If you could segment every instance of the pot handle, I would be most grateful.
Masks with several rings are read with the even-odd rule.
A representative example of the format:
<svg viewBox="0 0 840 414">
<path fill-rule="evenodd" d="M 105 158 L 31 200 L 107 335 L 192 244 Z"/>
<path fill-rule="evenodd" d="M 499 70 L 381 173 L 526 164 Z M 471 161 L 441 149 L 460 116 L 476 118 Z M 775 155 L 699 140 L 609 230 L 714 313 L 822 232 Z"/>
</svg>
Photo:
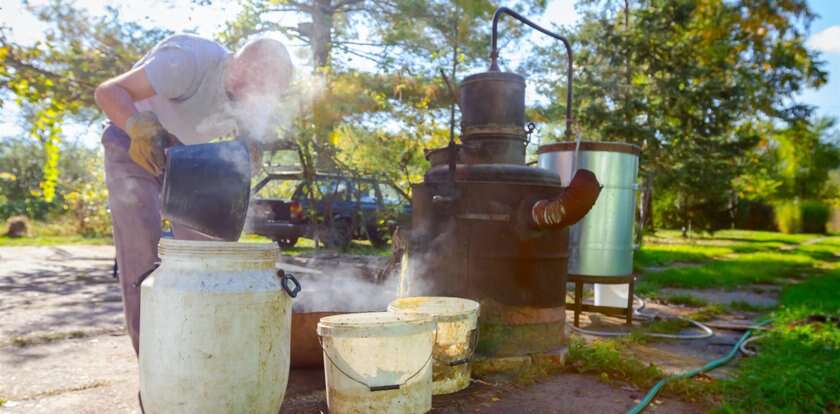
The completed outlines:
<svg viewBox="0 0 840 414">
<path fill-rule="evenodd" d="M 301 290 L 301 285 L 299 281 L 295 278 L 293 274 L 289 274 L 285 273 L 282 269 L 278 269 L 277 274 L 281 281 L 281 286 L 287 293 L 290 297 L 294 298 L 298 295 Z M 293 282 L 293 288 L 289 288 L 289 282 Z"/>
</svg>

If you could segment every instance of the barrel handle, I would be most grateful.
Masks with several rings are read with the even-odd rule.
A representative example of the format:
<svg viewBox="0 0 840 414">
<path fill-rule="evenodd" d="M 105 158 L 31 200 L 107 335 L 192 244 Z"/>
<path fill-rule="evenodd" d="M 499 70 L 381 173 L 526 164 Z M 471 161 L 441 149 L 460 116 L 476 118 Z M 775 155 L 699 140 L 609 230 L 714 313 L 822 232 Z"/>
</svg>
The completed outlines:
<svg viewBox="0 0 840 414">
<path fill-rule="evenodd" d="M 149 276 L 160 266 L 160 262 L 155 262 L 151 268 L 139 276 L 137 280 L 134 284 L 133 286 L 136 288 L 140 288 L 142 284 L 148 276 Z"/>
<path fill-rule="evenodd" d="M 336 369 L 346 377 L 355 382 L 369 389 L 369 391 L 373 392 L 389 390 L 398 390 L 423 371 L 432 359 L 437 336 L 437 330 L 436 328 L 432 344 L 432 350 L 423 365 L 416 371 L 400 384 L 396 384 L 380 386 L 372 386 L 363 381 L 358 379 L 346 372 L 334 361 L 326 350 L 323 345 L 323 340 L 322 336 L 318 335 L 318 340 L 324 355 Z"/>
<path fill-rule="evenodd" d="M 478 334 L 479 332 L 477 328 L 475 328 L 470 331 L 470 347 L 468 353 L 468 355 L 463 358 L 451 361 L 442 361 L 436 358 L 435 361 L 441 363 L 445 364 L 451 367 L 465 364 L 471 362 L 476 350 L 478 339 Z"/>
<path fill-rule="evenodd" d="M 277 274 L 281 281 L 281 286 L 287 293 L 290 297 L 294 298 L 298 295 L 301 290 L 301 285 L 299 281 L 291 273 L 287 274 L 282 269 L 278 269 Z M 290 289 L 289 284 L 290 280 L 292 282 L 294 287 Z"/>
</svg>

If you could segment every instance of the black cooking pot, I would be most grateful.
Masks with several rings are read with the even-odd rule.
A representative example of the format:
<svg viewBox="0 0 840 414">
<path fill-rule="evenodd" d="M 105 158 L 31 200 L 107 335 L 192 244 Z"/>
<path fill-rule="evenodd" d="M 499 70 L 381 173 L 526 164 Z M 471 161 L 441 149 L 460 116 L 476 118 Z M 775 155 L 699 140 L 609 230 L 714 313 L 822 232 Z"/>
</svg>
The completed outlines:
<svg viewBox="0 0 840 414">
<path fill-rule="evenodd" d="M 167 163 L 163 183 L 162 206 L 164 217 L 177 224 L 186 226 L 211 238 L 232 241 L 238 240 L 244 226 L 249 201 L 251 168 L 248 149 L 241 141 L 233 141 L 173 147 L 167 151 Z"/>
</svg>

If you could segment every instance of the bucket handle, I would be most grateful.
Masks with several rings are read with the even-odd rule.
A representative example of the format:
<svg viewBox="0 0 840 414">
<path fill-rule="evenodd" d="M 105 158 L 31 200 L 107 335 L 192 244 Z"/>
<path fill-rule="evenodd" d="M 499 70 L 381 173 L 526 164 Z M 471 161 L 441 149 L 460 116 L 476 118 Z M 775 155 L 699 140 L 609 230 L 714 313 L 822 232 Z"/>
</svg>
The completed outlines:
<svg viewBox="0 0 840 414">
<path fill-rule="evenodd" d="M 280 278 L 282 287 L 287 293 L 290 297 L 294 298 L 298 295 L 301 290 L 301 285 L 299 281 L 295 278 L 293 274 L 289 273 L 287 274 L 283 269 L 277 269 L 277 276 Z M 290 280 L 292 282 L 294 287 L 290 289 L 289 284 Z"/>
<path fill-rule="evenodd" d="M 318 335 L 318 340 L 324 355 L 335 368 L 346 377 L 355 382 L 367 388 L 372 392 L 391 390 L 398 390 L 423 371 L 432 359 L 434 351 L 434 344 L 436 343 L 437 335 L 437 329 L 435 329 L 435 334 L 432 343 L 432 350 L 423 365 L 416 371 L 400 384 L 396 384 L 379 386 L 372 386 L 363 381 L 356 378 L 343 370 L 340 365 L 335 362 L 323 346 L 323 340 L 322 336 Z"/>
<path fill-rule="evenodd" d="M 475 328 L 470 331 L 470 345 L 468 355 L 463 358 L 450 361 L 441 361 L 436 358 L 435 361 L 447 365 L 451 367 L 465 364 L 471 362 L 476 350 L 478 339 L 478 334 L 479 332 L 477 328 Z"/>
</svg>

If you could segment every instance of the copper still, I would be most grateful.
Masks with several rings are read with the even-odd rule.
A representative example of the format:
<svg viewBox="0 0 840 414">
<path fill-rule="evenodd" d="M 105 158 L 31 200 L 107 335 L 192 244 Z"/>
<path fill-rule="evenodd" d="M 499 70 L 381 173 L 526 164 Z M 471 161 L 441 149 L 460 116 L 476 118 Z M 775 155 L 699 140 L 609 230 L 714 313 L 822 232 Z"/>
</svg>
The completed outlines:
<svg viewBox="0 0 840 414">
<path fill-rule="evenodd" d="M 500 71 L 497 62 L 497 24 L 502 15 L 507 14 L 540 31 L 563 42 L 568 54 L 566 133 L 571 134 L 572 72 L 571 48 L 567 39 L 544 29 L 510 9 L 504 7 L 497 10 L 493 18 L 491 64 L 488 71 L 467 76 L 460 84 L 457 92 L 461 115 L 461 145 L 451 141 L 449 146 L 428 152 L 432 165 L 425 175 L 423 182 L 412 187 L 412 225 L 407 237 L 407 255 L 401 276 L 401 296 L 433 295 L 470 298 L 481 302 L 478 353 L 485 356 L 521 355 L 552 350 L 564 344 L 565 305 L 569 234 L 568 227 L 582 218 L 594 204 L 601 187 L 591 171 L 579 170 L 567 187 L 562 186 L 560 177 L 554 172 L 525 165 L 525 149 L 533 124 L 526 128 L 525 109 L 525 78 L 518 74 Z"/>
</svg>

